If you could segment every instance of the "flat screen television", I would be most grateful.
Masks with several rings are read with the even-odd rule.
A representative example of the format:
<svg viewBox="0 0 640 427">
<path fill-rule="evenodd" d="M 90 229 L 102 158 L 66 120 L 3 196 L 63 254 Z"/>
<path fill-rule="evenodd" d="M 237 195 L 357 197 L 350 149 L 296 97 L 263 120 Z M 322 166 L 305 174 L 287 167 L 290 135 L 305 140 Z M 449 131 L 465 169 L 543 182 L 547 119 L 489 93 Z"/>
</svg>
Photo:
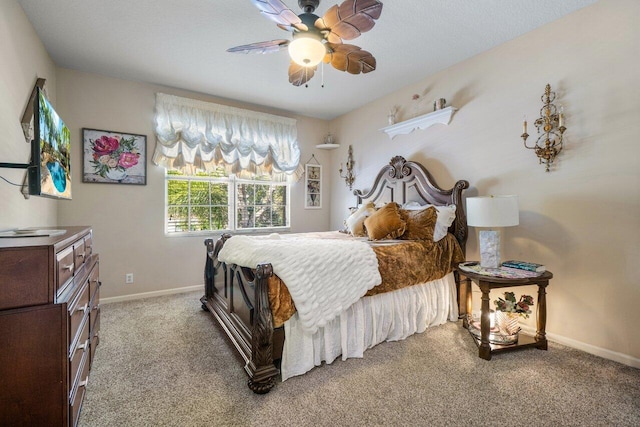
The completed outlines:
<svg viewBox="0 0 640 427">
<path fill-rule="evenodd" d="M 34 104 L 34 137 L 32 141 L 32 155 L 31 164 L 28 169 L 29 185 L 29 194 L 62 199 L 71 199 L 71 191 L 70 132 L 40 88 L 37 88 Z"/>
</svg>

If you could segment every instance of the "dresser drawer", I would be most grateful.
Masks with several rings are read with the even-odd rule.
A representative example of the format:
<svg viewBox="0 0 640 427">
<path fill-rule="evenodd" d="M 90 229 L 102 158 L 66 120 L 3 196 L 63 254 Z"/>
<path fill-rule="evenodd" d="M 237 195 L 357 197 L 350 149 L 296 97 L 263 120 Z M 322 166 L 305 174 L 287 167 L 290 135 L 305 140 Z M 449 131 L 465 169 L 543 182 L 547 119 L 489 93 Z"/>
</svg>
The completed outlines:
<svg viewBox="0 0 640 427">
<path fill-rule="evenodd" d="M 99 329 L 100 307 L 97 296 L 99 296 L 97 294 L 94 303 L 92 306 L 90 314 L 90 334 L 92 335 Z"/>
<path fill-rule="evenodd" d="M 64 288 L 73 276 L 75 268 L 74 263 L 74 251 L 72 246 L 67 248 L 56 254 L 56 265 L 57 283 L 57 287 L 58 291 Z"/>
<path fill-rule="evenodd" d="M 50 288 L 51 274 L 48 263 L 42 261 L 48 259 L 49 253 L 46 247 L 40 248 L 13 248 L 0 250 L 0 310 L 45 304 L 49 302 L 54 290 Z"/>
<path fill-rule="evenodd" d="M 70 405 L 69 410 L 69 425 L 73 426 L 77 425 L 80 412 L 88 380 L 89 368 L 88 352 L 85 352 L 81 362 L 80 381 L 73 387 L 70 395 L 69 404 Z"/>
<path fill-rule="evenodd" d="M 87 259 L 91 256 L 93 252 L 92 241 L 92 233 L 88 233 L 84 238 L 85 255 L 85 259 Z"/>
<path fill-rule="evenodd" d="M 89 288 L 86 281 L 81 290 L 73 301 L 69 306 L 69 331 L 70 347 L 69 352 L 73 351 L 74 347 L 79 336 L 79 329 L 86 317 L 87 317 L 90 310 L 89 301 Z"/>
<path fill-rule="evenodd" d="M 99 330 L 97 328 L 92 334 L 92 336 L 90 346 L 90 362 L 92 365 L 95 359 L 95 353 L 96 349 L 100 342 L 99 334 Z M 99 317 L 97 321 L 96 320 L 96 324 L 99 328 Z"/>
<path fill-rule="evenodd" d="M 91 272 L 89 278 L 90 296 L 91 300 L 93 300 L 98 290 L 100 284 L 99 281 L 99 264 L 100 263 L 96 262 L 94 267 Z M 94 303 L 96 304 L 99 302 L 95 301 Z"/>
<path fill-rule="evenodd" d="M 70 384 L 72 385 L 71 390 L 79 380 L 79 376 L 81 361 L 86 358 L 86 354 L 88 353 L 90 341 L 89 334 L 89 322 L 85 322 L 80 336 L 74 349 L 70 354 L 69 363 L 69 374 Z"/>
<path fill-rule="evenodd" d="M 85 262 L 86 255 L 85 250 L 85 243 L 84 239 L 81 239 L 73 245 L 74 257 L 75 269 L 78 270 L 81 265 Z"/>
</svg>

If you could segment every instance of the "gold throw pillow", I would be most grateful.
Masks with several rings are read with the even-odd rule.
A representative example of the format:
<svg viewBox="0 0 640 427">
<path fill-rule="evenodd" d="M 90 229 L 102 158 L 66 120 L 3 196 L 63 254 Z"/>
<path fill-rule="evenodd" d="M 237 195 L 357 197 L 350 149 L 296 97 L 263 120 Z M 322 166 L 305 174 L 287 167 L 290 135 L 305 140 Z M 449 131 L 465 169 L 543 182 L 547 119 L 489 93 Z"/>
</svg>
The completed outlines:
<svg viewBox="0 0 640 427">
<path fill-rule="evenodd" d="M 365 226 L 369 240 L 394 239 L 400 236 L 405 232 L 406 224 L 400 215 L 399 211 L 399 207 L 397 203 L 391 202 L 379 209 L 365 220 Z"/>
<path fill-rule="evenodd" d="M 427 209 L 421 210 L 407 210 L 401 209 L 400 212 L 401 217 L 406 221 L 406 230 L 400 239 L 413 240 L 433 240 L 434 231 L 437 220 L 437 212 L 436 208 L 432 206 Z"/>
</svg>

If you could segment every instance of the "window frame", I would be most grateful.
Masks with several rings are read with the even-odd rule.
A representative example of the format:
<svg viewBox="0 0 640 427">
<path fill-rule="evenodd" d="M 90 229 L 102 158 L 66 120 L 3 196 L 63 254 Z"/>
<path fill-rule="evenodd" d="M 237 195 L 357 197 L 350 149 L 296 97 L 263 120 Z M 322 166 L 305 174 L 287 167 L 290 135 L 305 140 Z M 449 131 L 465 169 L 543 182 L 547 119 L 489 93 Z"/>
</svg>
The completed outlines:
<svg viewBox="0 0 640 427">
<path fill-rule="evenodd" d="M 234 173 L 226 177 L 201 176 L 193 175 L 171 175 L 165 169 L 164 186 L 164 233 L 166 237 L 202 236 L 206 235 L 228 233 L 239 234 L 281 232 L 290 231 L 291 225 L 291 183 L 286 181 L 281 182 L 262 179 L 251 179 L 239 178 Z M 190 217 L 192 207 L 191 202 L 191 181 L 222 183 L 227 185 L 228 209 L 228 228 L 216 230 L 188 230 L 176 232 L 169 232 L 169 201 L 168 186 L 169 180 L 182 180 L 188 182 L 188 207 Z M 239 228 L 237 226 L 237 213 L 238 209 L 237 188 L 238 184 L 247 184 L 277 186 L 285 186 L 285 219 L 286 225 L 282 226 Z M 271 200 L 271 205 L 273 208 L 273 200 Z"/>
</svg>

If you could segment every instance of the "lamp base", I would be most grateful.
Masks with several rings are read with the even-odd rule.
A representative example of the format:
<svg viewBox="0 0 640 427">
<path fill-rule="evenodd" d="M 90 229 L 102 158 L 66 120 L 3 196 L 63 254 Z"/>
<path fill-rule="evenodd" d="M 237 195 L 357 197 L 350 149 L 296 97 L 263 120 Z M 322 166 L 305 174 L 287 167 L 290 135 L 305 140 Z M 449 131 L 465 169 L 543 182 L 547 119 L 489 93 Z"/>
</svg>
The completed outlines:
<svg viewBox="0 0 640 427">
<path fill-rule="evenodd" d="M 480 263 L 482 268 L 499 268 L 501 256 L 500 251 L 500 231 L 494 230 L 483 230 L 479 232 L 480 252 Z"/>
</svg>

